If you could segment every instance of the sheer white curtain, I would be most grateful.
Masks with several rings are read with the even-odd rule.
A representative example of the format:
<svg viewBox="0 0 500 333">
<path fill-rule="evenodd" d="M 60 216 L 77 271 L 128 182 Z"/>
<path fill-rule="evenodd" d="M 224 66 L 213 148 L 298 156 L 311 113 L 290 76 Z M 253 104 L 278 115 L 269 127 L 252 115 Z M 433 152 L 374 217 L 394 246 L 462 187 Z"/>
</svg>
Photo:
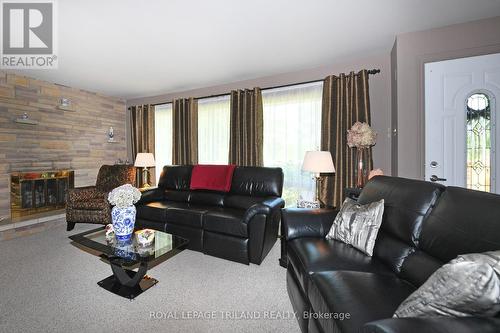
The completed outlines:
<svg viewBox="0 0 500 333">
<path fill-rule="evenodd" d="M 158 182 L 163 166 L 172 164 L 172 103 L 160 105 L 155 106 L 155 147 L 156 179 L 156 185 Z"/>
<path fill-rule="evenodd" d="M 200 99 L 198 101 L 198 160 L 200 164 L 228 164 L 229 144 L 230 112 L 230 95 L 225 96 Z"/>
<path fill-rule="evenodd" d="M 287 206 L 294 206 L 299 197 L 310 199 L 314 196 L 314 184 L 311 174 L 301 170 L 303 160 L 306 150 L 318 150 L 320 146 L 322 92 L 323 82 L 314 83 L 267 90 L 263 91 L 264 133 L 264 165 L 282 167 L 284 172 L 284 189 L 283 196 Z"/>
</svg>

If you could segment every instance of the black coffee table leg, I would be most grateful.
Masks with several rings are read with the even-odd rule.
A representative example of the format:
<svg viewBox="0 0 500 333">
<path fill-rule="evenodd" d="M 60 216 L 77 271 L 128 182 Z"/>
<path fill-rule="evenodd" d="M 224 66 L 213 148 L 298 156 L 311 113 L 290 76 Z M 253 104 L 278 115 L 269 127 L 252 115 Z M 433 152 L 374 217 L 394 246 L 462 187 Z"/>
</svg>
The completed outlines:
<svg viewBox="0 0 500 333">
<path fill-rule="evenodd" d="M 105 259 L 109 261 L 113 274 L 105 279 L 98 282 L 98 285 L 107 290 L 115 294 L 129 299 L 133 299 L 157 283 L 157 280 L 146 275 L 147 269 L 147 262 L 141 262 L 137 272 L 127 269 L 123 267 L 123 259 L 119 257 L 106 257 Z"/>
</svg>

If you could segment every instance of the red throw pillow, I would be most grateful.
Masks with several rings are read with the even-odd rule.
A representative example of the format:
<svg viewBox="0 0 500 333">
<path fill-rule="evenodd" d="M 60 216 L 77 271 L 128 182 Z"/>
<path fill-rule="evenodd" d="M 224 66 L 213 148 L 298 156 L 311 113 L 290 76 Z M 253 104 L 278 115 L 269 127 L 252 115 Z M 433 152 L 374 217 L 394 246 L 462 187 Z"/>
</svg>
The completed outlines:
<svg viewBox="0 0 500 333">
<path fill-rule="evenodd" d="M 231 188 L 232 177 L 236 166 L 234 165 L 197 165 L 193 167 L 191 178 L 190 187 L 191 190 L 196 190 L 200 189 L 205 190 L 211 190 L 216 191 L 229 192 Z"/>
</svg>

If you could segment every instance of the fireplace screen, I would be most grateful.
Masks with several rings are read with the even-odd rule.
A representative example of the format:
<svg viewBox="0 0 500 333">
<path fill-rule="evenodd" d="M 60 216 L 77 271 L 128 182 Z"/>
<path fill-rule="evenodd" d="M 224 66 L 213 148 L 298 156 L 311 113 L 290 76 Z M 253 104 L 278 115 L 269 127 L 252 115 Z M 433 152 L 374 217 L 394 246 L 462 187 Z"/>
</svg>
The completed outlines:
<svg viewBox="0 0 500 333">
<path fill-rule="evenodd" d="M 67 193 L 68 189 L 74 187 L 74 171 L 66 170 L 60 171 L 28 172 L 19 172 L 11 174 L 11 214 L 12 218 L 20 217 L 57 209 L 61 209 L 65 208 Z"/>
</svg>

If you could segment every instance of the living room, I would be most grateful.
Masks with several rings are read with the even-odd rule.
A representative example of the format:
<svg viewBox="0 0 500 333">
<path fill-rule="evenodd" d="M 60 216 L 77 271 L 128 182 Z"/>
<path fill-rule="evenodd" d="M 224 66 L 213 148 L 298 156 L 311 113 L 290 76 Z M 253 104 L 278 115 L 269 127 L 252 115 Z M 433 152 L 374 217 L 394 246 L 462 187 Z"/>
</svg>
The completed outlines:
<svg viewBox="0 0 500 333">
<path fill-rule="evenodd" d="M 121 331 L 216 332 L 500 332 L 500 183 L 500 154 L 496 155 L 498 97 L 500 93 L 500 2 L 493 0 L 381 1 L 284 1 L 241 3 L 226 1 L 39 1 L 1 0 L 0 131 L 0 278 L 4 287 L 0 301 L 0 332 L 116 332 Z"/>
</svg>

